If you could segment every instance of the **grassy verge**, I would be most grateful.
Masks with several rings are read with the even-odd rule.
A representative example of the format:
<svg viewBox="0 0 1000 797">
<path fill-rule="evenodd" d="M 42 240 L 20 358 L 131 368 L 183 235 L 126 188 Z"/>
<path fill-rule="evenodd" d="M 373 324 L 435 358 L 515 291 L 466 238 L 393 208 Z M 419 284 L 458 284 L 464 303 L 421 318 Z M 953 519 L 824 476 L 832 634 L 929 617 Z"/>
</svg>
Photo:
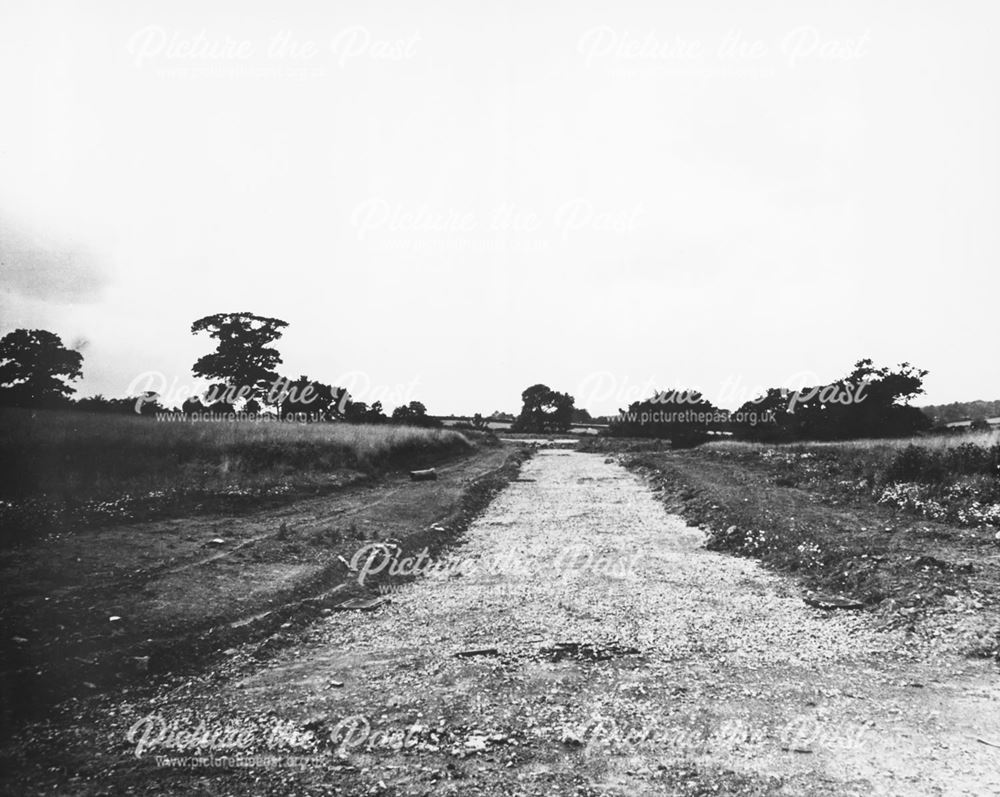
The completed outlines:
<svg viewBox="0 0 1000 797">
<path fill-rule="evenodd" d="M 966 501 L 986 501 L 996 487 L 992 475 L 967 473 L 973 463 L 988 462 L 989 446 L 978 445 L 979 453 L 961 449 L 961 441 L 926 443 L 920 441 L 772 446 L 718 443 L 675 453 L 657 443 L 607 440 L 590 449 L 621 454 L 624 464 L 646 477 L 670 510 L 708 532 L 708 548 L 759 559 L 771 567 L 795 574 L 809 591 L 852 598 L 913 629 L 932 616 L 962 617 L 962 650 L 975 655 L 996 656 L 1000 647 L 1000 549 L 997 527 L 968 513 Z M 958 497 L 946 509 L 929 516 L 925 507 L 894 504 L 884 499 L 902 482 L 892 481 L 901 468 L 915 461 L 946 466 L 939 482 L 925 484 L 925 489 Z M 953 489 L 957 484 L 980 485 L 975 493 Z M 913 446 L 922 446 L 920 455 L 913 454 Z M 951 622 L 943 618 L 936 628 Z"/>
<path fill-rule="evenodd" d="M 776 446 L 731 442 L 714 443 L 703 447 L 704 453 L 718 458 L 764 468 L 773 473 L 776 483 L 786 486 L 800 486 L 821 491 L 829 500 L 863 498 L 917 516 L 967 527 L 994 527 L 1000 530 L 1000 432 L 964 436 L 919 438 L 887 441 L 854 441 L 842 443 L 810 443 Z"/>
<path fill-rule="evenodd" d="M 0 409 L 0 526 L 5 530 L 0 543 L 18 541 L 67 527 L 201 511 L 234 511 L 246 506 L 327 490 L 358 478 L 397 469 L 419 467 L 472 451 L 470 438 L 458 432 L 384 425 L 314 424 L 237 422 L 161 422 L 136 416 Z"/>
</svg>

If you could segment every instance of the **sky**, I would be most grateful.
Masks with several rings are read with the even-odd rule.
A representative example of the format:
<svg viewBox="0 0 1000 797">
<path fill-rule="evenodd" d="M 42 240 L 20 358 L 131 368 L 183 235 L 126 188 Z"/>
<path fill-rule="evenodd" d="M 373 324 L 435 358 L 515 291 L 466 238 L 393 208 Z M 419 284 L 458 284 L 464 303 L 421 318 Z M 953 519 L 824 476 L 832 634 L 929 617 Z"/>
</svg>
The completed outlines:
<svg viewBox="0 0 1000 797">
<path fill-rule="evenodd" d="M 607 414 L 659 389 L 694 387 L 722 406 L 735 407 L 764 387 L 821 383 L 845 375 L 862 356 L 887 366 L 907 361 L 930 371 L 919 404 L 1000 398 L 1000 358 L 996 357 L 1000 240 L 1000 52 L 993 40 L 1000 8 L 988 2 L 654 2 L 650 0 L 469 2 L 7 2 L 0 9 L 0 335 L 20 327 L 50 329 L 85 356 L 78 395 L 120 396 L 146 388 L 180 400 L 201 387 L 190 367 L 212 344 L 189 333 L 193 320 L 211 313 L 246 311 L 287 320 L 281 373 L 347 386 L 357 398 L 392 407 L 417 398 L 434 414 L 518 411 L 522 389 L 539 381 L 569 393 L 594 414 Z"/>
</svg>

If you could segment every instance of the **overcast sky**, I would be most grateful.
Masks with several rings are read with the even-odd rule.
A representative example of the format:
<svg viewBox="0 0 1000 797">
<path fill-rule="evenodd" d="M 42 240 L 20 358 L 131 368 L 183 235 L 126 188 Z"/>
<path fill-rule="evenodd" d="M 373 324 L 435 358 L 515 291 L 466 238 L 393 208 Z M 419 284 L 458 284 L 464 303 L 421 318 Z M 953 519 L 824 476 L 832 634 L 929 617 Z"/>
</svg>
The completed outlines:
<svg viewBox="0 0 1000 797">
<path fill-rule="evenodd" d="M 248 311 L 285 319 L 282 373 L 348 383 L 362 400 L 422 400 L 433 414 L 518 409 L 520 391 L 538 381 L 571 393 L 593 413 L 609 413 L 655 388 L 695 386 L 733 407 L 760 386 L 837 378 L 864 355 L 889 366 L 906 360 L 930 370 L 922 403 L 1000 398 L 997 309 L 1000 292 L 1000 120 L 998 8 L 990 2 L 579 2 L 161 2 L 7 2 L 0 7 L 0 334 L 19 327 L 51 329 L 86 356 L 80 394 L 122 395 L 142 372 L 157 371 L 177 386 L 193 385 L 190 365 L 211 346 L 188 332 L 193 319 L 215 312 Z"/>
</svg>

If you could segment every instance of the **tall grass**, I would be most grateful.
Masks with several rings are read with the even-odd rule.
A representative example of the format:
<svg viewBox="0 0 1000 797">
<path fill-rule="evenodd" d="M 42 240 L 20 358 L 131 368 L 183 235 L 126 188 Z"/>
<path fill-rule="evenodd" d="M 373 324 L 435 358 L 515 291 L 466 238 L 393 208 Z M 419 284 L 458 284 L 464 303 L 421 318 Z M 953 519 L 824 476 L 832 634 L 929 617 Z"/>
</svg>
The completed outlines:
<svg viewBox="0 0 1000 797">
<path fill-rule="evenodd" d="M 368 471 L 399 467 L 468 450 L 473 446 L 465 436 L 455 431 L 383 425 L 272 423 L 245 421 L 171 422 L 126 415 L 0 409 L 0 497 L 14 499 L 41 495 L 72 497 L 97 497 L 135 489 L 159 489 L 191 486 L 200 488 L 277 482 L 316 477 L 344 468 Z"/>
<path fill-rule="evenodd" d="M 946 520 L 964 525 L 1000 526 L 1000 432 L 989 431 L 948 436 L 924 436 L 901 439 L 771 444 L 724 441 L 709 443 L 701 448 L 705 454 L 766 467 L 774 472 L 777 484 L 784 486 L 807 486 L 871 497 L 879 503 L 917 513 L 934 520 Z"/>
<path fill-rule="evenodd" d="M 707 453 L 750 461 L 765 461 L 797 471 L 823 470 L 827 476 L 842 475 L 851 478 L 863 478 L 872 490 L 880 490 L 890 483 L 909 482 L 922 482 L 930 484 L 951 484 L 965 476 L 982 476 L 995 480 L 1000 479 L 1000 431 L 983 432 L 945 436 L 922 436 L 909 438 L 826 442 L 756 443 L 737 441 L 721 441 L 705 444 L 702 448 Z"/>
<path fill-rule="evenodd" d="M 856 449 L 869 451 L 878 449 L 893 450 L 904 449 L 912 445 L 933 450 L 944 450 L 967 444 L 988 448 L 1000 443 L 1000 429 L 980 432 L 949 435 L 930 435 L 891 439 L 865 439 L 842 441 L 802 441 L 786 443 L 764 443 L 730 440 L 714 441 L 704 444 L 703 448 L 735 451 L 758 451 L 766 449 L 793 450 L 804 450 L 827 449 L 833 450 Z"/>
</svg>

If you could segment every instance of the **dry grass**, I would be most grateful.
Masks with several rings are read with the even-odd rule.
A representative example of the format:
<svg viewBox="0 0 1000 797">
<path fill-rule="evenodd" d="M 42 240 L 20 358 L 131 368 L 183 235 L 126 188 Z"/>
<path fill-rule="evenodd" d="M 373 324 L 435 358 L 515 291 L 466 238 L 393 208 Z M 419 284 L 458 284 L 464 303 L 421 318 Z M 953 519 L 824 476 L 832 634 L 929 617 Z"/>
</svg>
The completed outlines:
<svg viewBox="0 0 1000 797">
<path fill-rule="evenodd" d="M 882 504 L 915 513 L 931 520 L 946 521 L 965 526 L 1000 526 L 1000 434 L 996 431 L 946 436 L 927 436 L 890 440 L 865 440 L 823 443 L 759 444 L 728 441 L 708 444 L 702 448 L 705 455 L 740 462 L 748 466 L 765 466 L 773 472 L 778 485 L 821 488 L 825 491 L 870 498 Z"/>
<path fill-rule="evenodd" d="M 808 450 L 825 449 L 856 450 L 870 451 L 881 449 L 896 451 L 914 445 L 933 450 L 944 450 L 967 444 L 988 448 L 1000 443 L 1000 430 L 949 435 L 928 435 L 894 439 L 864 439 L 832 442 L 806 441 L 787 443 L 760 443 L 730 440 L 714 441 L 704 444 L 703 448 L 733 451 L 757 451 L 767 449 Z"/>
<path fill-rule="evenodd" d="M 126 415 L 0 409 L 0 515 L 29 501 L 44 515 L 55 505 L 80 508 L 84 502 L 100 502 L 100 511 L 113 516 L 124 505 L 138 500 L 171 503 L 179 496 L 221 493 L 231 496 L 273 495 L 331 485 L 331 474 L 348 470 L 369 474 L 421 465 L 470 451 L 474 446 L 466 436 L 454 431 L 383 425 L 264 423 L 248 421 L 172 422 Z"/>
</svg>

